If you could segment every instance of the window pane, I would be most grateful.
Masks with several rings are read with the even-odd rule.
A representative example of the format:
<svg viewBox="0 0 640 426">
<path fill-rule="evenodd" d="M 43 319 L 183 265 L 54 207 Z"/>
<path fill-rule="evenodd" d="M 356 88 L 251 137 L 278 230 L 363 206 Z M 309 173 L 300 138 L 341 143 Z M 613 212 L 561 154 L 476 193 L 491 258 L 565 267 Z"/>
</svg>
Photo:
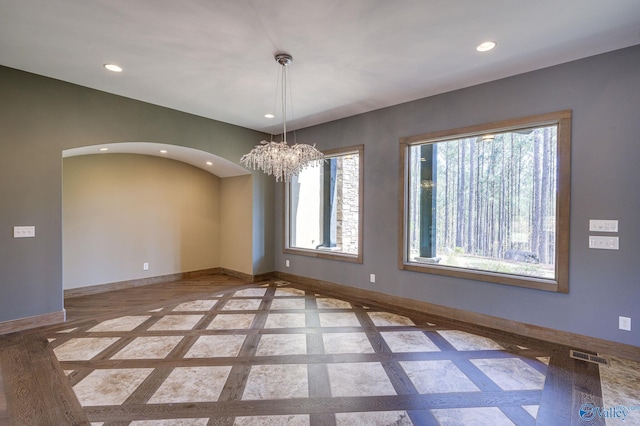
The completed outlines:
<svg viewBox="0 0 640 426">
<path fill-rule="evenodd" d="M 557 136 L 557 124 L 494 134 L 477 135 L 434 143 L 414 144 L 408 147 L 407 228 L 406 251 L 407 261 L 455 268 L 555 280 L 557 166 L 558 149 Z"/>
<path fill-rule="evenodd" d="M 286 249 L 297 249 L 337 255 L 359 256 L 360 228 L 360 150 L 328 154 L 322 165 L 307 168 L 291 180 L 288 187 L 288 243 Z"/>
<path fill-rule="evenodd" d="M 322 167 L 318 166 L 316 167 L 309 167 L 301 172 L 298 177 L 293 177 L 290 184 L 291 204 L 291 225 L 290 234 L 292 247 L 314 249 L 321 244 L 322 238 L 322 209 L 323 205 L 322 188 Z"/>
</svg>

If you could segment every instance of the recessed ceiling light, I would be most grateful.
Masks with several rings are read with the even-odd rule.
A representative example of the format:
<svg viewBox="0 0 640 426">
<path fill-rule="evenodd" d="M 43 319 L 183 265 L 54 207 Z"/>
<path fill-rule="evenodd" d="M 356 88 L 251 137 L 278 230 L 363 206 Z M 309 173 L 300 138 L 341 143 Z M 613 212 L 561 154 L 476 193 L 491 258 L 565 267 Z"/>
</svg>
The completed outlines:
<svg viewBox="0 0 640 426">
<path fill-rule="evenodd" d="M 123 71 L 123 69 L 119 66 L 115 64 L 104 64 L 104 68 L 105 68 L 110 71 L 119 73 Z"/>
<path fill-rule="evenodd" d="M 208 161 L 205 163 L 209 166 L 213 165 L 214 164 L 210 161 Z"/>
<path fill-rule="evenodd" d="M 268 113 L 264 115 L 264 117 L 269 119 L 274 118 L 274 114 Z"/>
<path fill-rule="evenodd" d="M 100 148 L 99 150 L 105 152 L 103 151 L 107 151 L 110 149 L 106 147 L 102 147 L 104 148 Z"/>
<path fill-rule="evenodd" d="M 160 149 L 160 153 L 165 154 L 167 153 L 167 150 L 163 150 L 165 149 L 161 150 Z"/>
<path fill-rule="evenodd" d="M 496 42 L 490 41 L 486 41 L 488 42 L 484 42 L 477 46 L 476 50 L 479 52 L 486 52 L 491 50 L 496 47 Z"/>
</svg>

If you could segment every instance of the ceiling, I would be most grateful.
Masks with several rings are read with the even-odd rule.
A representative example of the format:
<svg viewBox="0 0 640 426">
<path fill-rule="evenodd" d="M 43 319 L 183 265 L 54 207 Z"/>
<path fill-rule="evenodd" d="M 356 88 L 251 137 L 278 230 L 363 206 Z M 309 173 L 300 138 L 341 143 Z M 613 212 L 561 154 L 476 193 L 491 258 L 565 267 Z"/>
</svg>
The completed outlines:
<svg viewBox="0 0 640 426">
<path fill-rule="evenodd" d="M 279 66 L 272 57 L 278 52 L 288 52 L 295 58 L 290 68 L 294 118 L 287 127 L 301 128 L 629 46 L 640 44 L 640 0 L 397 0 L 0 0 L 0 65 L 11 67 L 257 130 L 278 132 L 279 116 L 269 121 L 263 114 L 273 111 Z M 474 47 L 486 40 L 497 41 L 495 50 L 479 54 Z M 125 71 L 115 75 L 102 67 L 105 63 L 118 63 Z"/>
</svg>

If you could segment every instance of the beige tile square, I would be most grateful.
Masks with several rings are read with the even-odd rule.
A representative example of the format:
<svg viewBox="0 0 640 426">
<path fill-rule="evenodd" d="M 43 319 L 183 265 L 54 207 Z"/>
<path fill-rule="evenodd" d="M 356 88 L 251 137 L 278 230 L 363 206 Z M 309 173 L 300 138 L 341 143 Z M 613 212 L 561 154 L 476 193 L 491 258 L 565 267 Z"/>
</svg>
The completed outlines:
<svg viewBox="0 0 640 426">
<path fill-rule="evenodd" d="M 304 296 L 305 292 L 301 290 L 293 288 L 282 288 L 282 287 L 276 289 L 275 296 Z"/>
<path fill-rule="evenodd" d="M 217 401 L 227 379 L 231 368 L 230 366 L 213 366 L 211 367 L 178 367 L 173 370 L 154 394 L 149 400 L 149 404 L 160 403 L 201 402 L 210 402 Z"/>
<path fill-rule="evenodd" d="M 374 412 L 335 413 L 336 426 L 364 426 L 385 425 L 392 426 L 409 426 L 413 424 L 406 411 L 378 411 Z"/>
<path fill-rule="evenodd" d="M 306 426 L 310 425 L 309 415 L 283 415 L 261 416 L 257 416 L 235 417 L 234 426 L 280 426 L 284 425 L 291 426 Z"/>
<path fill-rule="evenodd" d="M 392 352 L 400 353 L 407 352 L 432 352 L 439 351 L 439 348 L 421 331 L 400 331 L 396 332 L 381 332 L 382 336 Z"/>
<path fill-rule="evenodd" d="M 317 298 L 316 301 L 318 309 L 351 309 L 352 305 L 348 302 L 342 300 L 331 298 Z"/>
<path fill-rule="evenodd" d="M 266 288 L 248 288 L 242 290 L 236 291 L 233 295 L 233 297 L 263 297 L 266 293 Z"/>
<path fill-rule="evenodd" d="M 209 419 L 207 418 L 183 418 L 183 419 L 141 420 L 133 421 L 129 423 L 129 426 L 207 426 Z"/>
<path fill-rule="evenodd" d="M 218 302 L 217 298 L 216 300 L 205 299 L 203 300 L 196 300 L 188 302 L 182 303 L 173 309 L 173 311 L 208 311 Z"/>
<path fill-rule="evenodd" d="M 600 377 L 602 385 L 602 394 L 604 407 L 627 406 L 640 407 L 640 363 L 634 361 L 613 356 L 609 356 L 609 366 L 599 366 Z M 632 411 L 628 414 L 625 421 L 620 421 L 619 424 L 630 425 L 640 425 L 640 408 Z"/>
<path fill-rule="evenodd" d="M 277 328 L 288 328 L 305 327 L 305 313 L 285 313 L 279 314 L 275 314 L 269 314 L 264 328 L 268 329 Z"/>
<path fill-rule="evenodd" d="M 351 312 L 346 312 L 342 313 L 319 313 L 320 323 L 322 327 L 360 327 L 361 325 L 355 314 Z"/>
<path fill-rule="evenodd" d="M 305 298 L 288 298 L 286 299 L 273 299 L 271 305 L 271 310 L 294 309 L 302 310 L 305 309 Z"/>
<path fill-rule="evenodd" d="M 446 360 L 436 360 L 434 361 L 400 361 L 401 366 L 408 376 L 420 394 L 460 392 L 473 392 L 479 390 L 467 376 L 459 369 L 455 365 L 452 361 Z"/>
<path fill-rule="evenodd" d="M 539 405 L 526 405 L 521 407 L 526 410 L 534 419 L 537 418 L 538 413 L 539 409 Z"/>
<path fill-rule="evenodd" d="M 327 364 L 330 381 L 331 391 L 332 397 L 351 396 L 366 396 L 389 395 L 396 395 L 395 390 L 381 364 L 377 362 L 363 362 L 361 363 Z"/>
<path fill-rule="evenodd" d="M 504 350 L 504 348 L 491 339 L 462 331 L 456 330 L 445 330 L 437 332 L 448 341 L 456 350 L 461 351 L 488 350 Z"/>
<path fill-rule="evenodd" d="M 265 334 L 261 336 L 256 352 L 256 356 L 269 356 L 292 355 L 307 354 L 306 335 L 304 334 Z"/>
<path fill-rule="evenodd" d="M 153 370 L 152 368 L 129 368 L 127 369 L 115 369 L 95 370 L 75 385 L 73 389 L 79 401 L 82 406 L 120 405 L 131 395 Z"/>
<path fill-rule="evenodd" d="M 475 407 L 473 408 L 443 409 L 436 409 L 430 410 L 441 426 L 458 426 L 462 425 L 485 426 L 516 426 L 509 419 L 498 407 Z"/>
<path fill-rule="evenodd" d="M 197 340 L 191 347 L 185 355 L 185 358 L 201 358 L 224 357 L 233 357 L 237 356 L 245 339 L 246 336 L 242 335 L 208 335 L 206 336 L 200 336 Z"/>
<path fill-rule="evenodd" d="M 95 326 L 88 330 L 88 332 L 94 332 L 107 331 L 111 332 L 120 331 L 131 331 L 150 318 L 150 316 L 124 316 L 117 318 L 108 320 L 101 322 Z"/>
<path fill-rule="evenodd" d="M 550 357 L 537 357 L 536 359 L 544 364 L 548 366 L 550 361 Z"/>
<path fill-rule="evenodd" d="M 202 315 L 165 315 L 151 327 L 150 326 L 148 330 L 156 331 L 161 330 L 190 330 L 202 319 Z"/>
<path fill-rule="evenodd" d="M 308 383 L 307 366 L 303 364 L 287 364 L 283 365 L 253 365 L 250 371 L 242 400 L 279 399 L 304 398 L 308 398 Z"/>
<path fill-rule="evenodd" d="M 94 357 L 120 339 L 116 337 L 103 338 L 91 337 L 87 337 L 85 338 L 73 338 L 53 349 L 55 356 L 59 361 L 88 360 Z"/>
<path fill-rule="evenodd" d="M 152 336 L 148 337 L 138 337 L 113 356 L 110 359 L 162 359 L 166 357 L 177 344 L 181 341 L 182 337 L 180 336 Z"/>
<path fill-rule="evenodd" d="M 545 380 L 545 376 L 520 359 L 516 358 L 502 358 L 500 359 L 474 359 L 470 361 L 503 390 L 542 390 Z"/>
<path fill-rule="evenodd" d="M 359 353 L 374 353 L 374 349 L 372 347 L 366 334 L 361 332 L 354 333 L 322 333 L 325 353 L 332 354 Z"/>
<path fill-rule="evenodd" d="M 411 326 L 416 325 L 410 318 L 403 316 L 391 313 L 385 312 L 369 312 L 368 314 L 371 319 L 376 326 Z"/>
<path fill-rule="evenodd" d="M 256 314 L 218 314 L 207 327 L 208 330 L 223 330 L 246 329 L 250 328 Z"/>
<path fill-rule="evenodd" d="M 258 310 L 262 302 L 262 299 L 231 299 L 226 302 L 222 309 L 227 311 L 230 310 Z"/>
</svg>

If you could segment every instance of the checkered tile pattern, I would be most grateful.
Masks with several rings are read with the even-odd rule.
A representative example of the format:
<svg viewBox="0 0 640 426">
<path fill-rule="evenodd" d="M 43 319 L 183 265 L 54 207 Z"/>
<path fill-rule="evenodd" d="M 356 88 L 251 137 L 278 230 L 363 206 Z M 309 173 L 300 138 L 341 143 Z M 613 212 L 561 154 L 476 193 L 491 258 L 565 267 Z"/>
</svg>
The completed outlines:
<svg viewBox="0 0 640 426">
<path fill-rule="evenodd" d="M 133 425 L 204 425 L 211 424 L 246 425 L 320 425 L 427 424 L 534 425 L 547 371 L 548 355 L 522 346 L 502 343 L 457 329 L 294 288 L 285 282 L 273 282 L 260 286 L 233 290 L 190 301 L 171 304 L 161 308 L 50 332 L 48 339 L 90 421 L 97 426 L 115 418 Z"/>
</svg>

